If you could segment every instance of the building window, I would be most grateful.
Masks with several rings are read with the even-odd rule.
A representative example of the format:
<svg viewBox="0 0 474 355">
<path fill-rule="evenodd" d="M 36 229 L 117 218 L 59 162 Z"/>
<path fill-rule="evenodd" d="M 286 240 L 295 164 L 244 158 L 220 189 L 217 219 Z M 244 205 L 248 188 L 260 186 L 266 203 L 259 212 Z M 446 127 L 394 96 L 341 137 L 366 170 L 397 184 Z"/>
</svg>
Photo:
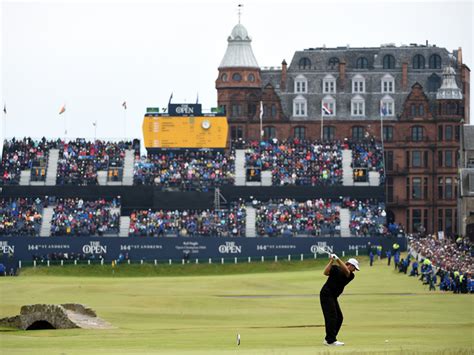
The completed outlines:
<svg viewBox="0 0 474 355">
<path fill-rule="evenodd" d="M 445 126 L 445 139 L 448 140 L 452 140 L 453 138 L 453 126 L 449 125 Z"/>
<path fill-rule="evenodd" d="M 351 115 L 354 116 L 358 117 L 365 116 L 365 101 L 360 95 L 356 95 L 351 101 Z"/>
<path fill-rule="evenodd" d="M 411 166 L 414 167 L 418 167 L 416 168 L 422 167 L 422 161 L 421 157 L 422 157 L 421 151 L 412 151 L 412 159 Z"/>
<path fill-rule="evenodd" d="M 248 114 L 249 118 L 254 118 L 256 114 L 257 110 L 257 105 L 254 103 L 249 103 L 248 106 Z"/>
<path fill-rule="evenodd" d="M 421 225 L 422 221 L 422 210 L 420 209 L 413 209 L 412 212 L 412 232 L 419 232 L 420 230 Z"/>
<path fill-rule="evenodd" d="M 360 75 L 356 75 L 352 80 L 352 92 L 355 93 L 364 93 L 365 91 L 365 79 Z"/>
<path fill-rule="evenodd" d="M 445 180 L 445 199 L 452 199 L 453 197 L 453 179 L 447 177 Z"/>
<path fill-rule="evenodd" d="M 254 74 L 249 74 L 248 76 L 248 80 L 249 82 L 253 82 L 255 81 L 255 77 Z"/>
<path fill-rule="evenodd" d="M 323 93 L 336 93 L 336 79 L 331 75 L 326 75 L 323 80 Z"/>
<path fill-rule="evenodd" d="M 364 128 L 361 126 L 355 126 L 353 127 L 352 128 L 352 139 L 357 141 L 358 140 L 363 140 L 364 138 Z"/>
<path fill-rule="evenodd" d="M 389 203 L 394 201 L 394 193 L 393 182 L 393 178 L 391 177 L 387 177 L 386 181 L 387 191 L 387 202 L 389 202 Z"/>
<path fill-rule="evenodd" d="M 231 116 L 234 117 L 240 117 L 241 115 L 241 105 L 236 104 L 232 104 L 232 109 Z"/>
<path fill-rule="evenodd" d="M 299 95 L 293 101 L 293 116 L 298 117 L 306 117 L 307 115 L 307 102 L 305 98 L 303 96 Z"/>
<path fill-rule="evenodd" d="M 416 115 L 416 106 L 415 104 L 411 104 L 411 117 L 415 117 Z"/>
<path fill-rule="evenodd" d="M 243 139 L 243 130 L 241 126 L 232 126 L 231 129 L 231 136 L 232 140 Z"/>
<path fill-rule="evenodd" d="M 395 59 L 393 55 L 385 55 L 383 59 L 383 69 L 395 69 Z"/>
<path fill-rule="evenodd" d="M 367 58 L 363 57 L 361 57 L 357 59 L 356 64 L 356 68 L 359 69 L 368 69 L 368 62 Z"/>
<path fill-rule="evenodd" d="M 264 139 L 267 140 L 271 139 L 276 138 L 276 131 L 275 127 L 271 126 L 265 126 L 263 130 L 264 132 Z"/>
<path fill-rule="evenodd" d="M 393 76 L 387 74 L 382 78 L 381 85 L 381 92 L 384 93 L 394 93 L 395 90 L 394 89 L 395 87 L 394 80 Z"/>
<path fill-rule="evenodd" d="M 305 138 L 305 127 L 295 127 L 294 130 L 294 138 L 299 138 L 297 139 L 304 140 Z"/>
<path fill-rule="evenodd" d="M 438 140 L 441 141 L 443 140 L 443 126 L 438 126 Z"/>
<path fill-rule="evenodd" d="M 432 69 L 441 69 L 441 58 L 439 55 L 435 54 L 434 54 L 430 56 L 429 61 L 429 68 Z"/>
<path fill-rule="evenodd" d="M 422 104 L 420 104 L 418 108 L 420 118 L 421 117 L 425 115 L 424 105 Z"/>
<path fill-rule="evenodd" d="M 411 135 L 412 141 L 422 141 L 424 136 L 424 131 L 423 127 L 419 126 L 413 126 L 411 129 Z"/>
<path fill-rule="evenodd" d="M 443 225 L 444 225 L 443 222 L 443 211 L 444 210 L 440 209 L 438 211 L 438 229 L 439 231 L 443 231 L 444 230 Z"/>
<path fill-rule="evenodd" d="M 412 199 L 417 200 L 423 199 L 422 198 L 422 193 L 421 178 L 413 178 L 412 183 Z"/>
<path fill-rule="evenodd" d="M 438 151 L 438 167 L 443 167 L 443 153 L 442 151 Z"/>
<path fill-rule="evenodd" d="M 271 106 L 271 117 L 274 118 L 277 116 L 277 111 L 276 106 L 277 105 L 273 104 Z"/>
<path fill-rule="evenodd" d="M 323 98 L 321 108 L 322 115 L 325 116 L 332 117 L 336 115 L 336 101 L 331 96 L 327 96 Z"/>
<path fill-rule="evenodd" d="M 445 151 L 445 167 L 453 167 L 453 151 L 447 150 L 449 151 Z"/>
<path fill-rule="evenodd" d="M 326 141 L 330 141 L 334 140 L 335 136 L 335 127 L 331 126 L 324 126 L 323 129 L 323 139 Z"/>
<path fill-rule="evenodd" d="M 389 95 L 385 95 L 382 99 L 380 103 L 381 112 L 381 116 L 394 116 L 395 114 L 395 110 L 394 101 Z"/>
<path fill-rule="evenodd" d="M 304 57 L 299 60 L 299 69 L 310 69 L 311 67 L 311 62 L 309 58 L 305 57 Z"/>
<path fill-rule="evenodd" d="M 391 126 L 384 126 L 383 129 L 383 140 L 386 141 L 392 141 L 393 139 L 393 127 Z"/>
<path fill-rule="evenodd" d="M 227 82 L 228 78 L 227 74 L 225 72 L 223 75 L 222 73 L 221 79 L 223 82 Z"/>
<path fill-rule="evenodd" d="M 423 180 L 423 198 L 426 199 L 428 198 L 428 178 L 424 177 Z"/>
<path fill-rule="evenodd" d="M 329 69 L 337 69 L 338 63 L 339 65 L 339 59 L 337 57 L 333 57 L 329 59 L 328 64 Z"/>
<path fill-rule="evenodd" d="M 304 76 L 300 75 L 298 75 L 295 79 L 295 93 L 307 93 L 307 80 Z"/>
<path fill-rule="evenodd" d="M 425 59 L 422 55 L 418 54 L 413 57 L 413 69 L 424 69 L 425 67 Z"/>
<path fill-rule="evenodd" d="M 453 216 L 452 209 L 446 209 L 445 212 L 445 230 L 446 234 L 450 236 L 453 232 Z"/>
<path fill-rule="evenodd" d="M 235 81 L 236 81 L 240 82 L 242 79 L 242 77 L 240 73 L 234 73 L 232 76 L 232 80 Z"/>
</svg>

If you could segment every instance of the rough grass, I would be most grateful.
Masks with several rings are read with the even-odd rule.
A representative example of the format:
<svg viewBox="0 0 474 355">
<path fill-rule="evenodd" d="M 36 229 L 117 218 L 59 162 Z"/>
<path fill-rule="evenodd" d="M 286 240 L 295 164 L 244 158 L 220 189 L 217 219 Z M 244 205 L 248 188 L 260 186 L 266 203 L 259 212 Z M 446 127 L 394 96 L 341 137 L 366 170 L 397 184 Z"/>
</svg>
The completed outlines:
<svg viewBox="0 0 474 355">
<path fill-rule="evenodd" d="M 25 269 L 21 277 L 0 279 L 1 298 L 0 316 L 15 315 L 22 304 L 76 302 L 86 304 L 96 310 L 99 316 L 112 323 L 117 329 L 99 331 L 83 330 L 58 330 L 22 331 L 7 329 L 0 331 L 1 353 L 10 354 L 123 354 L 146 353 L 224 354 L 237 352 L 248 354 L 388 353 L 405 354 L 411 353 L 470 354 L 474 352 L 474 298 L 470 295 L 457 295 L 430 291 L 417 280 L 395 272 L 380 261 L 371 269 L 364 258 L 361 270 L 340 299 L 345 318 L 339 339 L 346 342 L 346 347 L 334 349 L 323 346 L 324 333 L 323 320 L 317 295 L 325 279 L 322 274 L 323 260 L 300 262 L 215 265 L 128 265 L 113 276 L 109 266 L 76 269 L 82 276 L 64 276 L 74 271 L 73 266 L 54 269 Z M 141 274 L 150 269 L 147 275 L 165 275 L 170 277 L 116 277 Z M 238 348 L 235 341 L 237 333 L 241 333 L 242 343 Z M 240 295 L 261 297 L 236 297 Z"/>
</svg>

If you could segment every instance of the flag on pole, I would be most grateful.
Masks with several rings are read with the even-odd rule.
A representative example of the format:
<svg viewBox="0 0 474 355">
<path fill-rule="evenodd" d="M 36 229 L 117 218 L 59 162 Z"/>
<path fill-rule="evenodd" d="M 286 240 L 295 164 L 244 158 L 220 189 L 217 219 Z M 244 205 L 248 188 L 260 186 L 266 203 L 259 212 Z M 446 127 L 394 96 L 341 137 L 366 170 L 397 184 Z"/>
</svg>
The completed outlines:
<svg viewBox="0 0 474 355">
<path fill-rule="evenodd" d="M 199 100 L 199 95 L 197 92 L 196 104 L 198 104 Z"/>
<path fill-rule="evenodd" d="M 169 104 L 170 104 L 173 96 L 173 93 L 171 93 L 169 100 Z"/>
<path fill-rule="evenodd" d="M 260 114 L 259 118 L 262 119 L 263 117 L 264 110 L 263 105 L 263 101 L 260 101 Z"/>
<path fill-rule="evenodd" d="M 387 114 L 387 109 L 386 105 L 385 105 L 381 103 L 380 108 L 381 117 L 382 116 L 386 116 Z"/>
<path fill-rule="evenodd" d="M 322 109 L 323 107 L 323 113 L 327 115 L 332 115 L 332 111 L 327 107 L 327 104 L 323 104 Z"/>
<path fill-rule="evenodd" d="M 127 103 L 125 100 L 122 104 L 123 107 L 126 111 L 127 109 Z"/>
<path fill-rule="evenodd" d="M 3 110 L 4 114 L 7 114 L 6 104 L 4 104 L 4 106 Z"/>
<path fill-rule="evenodd" d="M 60 114 L 64 113 L 66 111 L 66 107 L 65 104 L 61 106 L 59 113 Z"/>
<path fill-rule="evenodd" d="M 97 124 L 97 121 L 94 121 L 93 123 L 92 121 L 92 124 L 95 128 Z"/>
</svg>

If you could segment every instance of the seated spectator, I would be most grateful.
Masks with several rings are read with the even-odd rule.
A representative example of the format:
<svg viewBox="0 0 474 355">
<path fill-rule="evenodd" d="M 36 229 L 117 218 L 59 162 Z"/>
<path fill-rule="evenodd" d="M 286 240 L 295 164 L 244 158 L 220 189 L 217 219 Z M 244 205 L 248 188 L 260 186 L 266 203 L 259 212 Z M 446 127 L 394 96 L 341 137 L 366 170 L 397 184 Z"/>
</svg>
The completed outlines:
<svg viewBox="0 0 474 355">
<path fill-rule="evenodd" d="M 51 223 L 51 235 L 56 236 L 92 236 L 96 235 L 101 236 L 105 234 L 118 234 L 119 230 L 120 212 L 115 210 L 120 206 L 118 200 L 108 202 L 103 199 L 95 201 L 85 201 L 79 198 L 68 198 L 64 199 L 59 199 L 56 206 L 54 212 Z"/>
<path fill-rule="evenodd" d="M 163 188 L 176 188 L 182 190 L 193 190 L 208 191 L 213 188 L 228 184 L 233 184 L 235 167 L 234 165 L 235 155 L 233 151 L 224 153 L 219 151 L 195 151 L 175 152 L 171 151 L 157 154 L 150 154 L 146 157 L 142 157 L 141 160 L 135 162 L 134 175 L 134 185 L 140 185 L 142 184 L 159 186 Z"/>
<path fill-rule="evenodd" d="M 246 152 L 246 167 L 259 167 L 263 170 L 272 170 L 272 181 L 273 185 L 302 185 L 309 186 L 332 185 L 342 185 L 342 147 L 339 142 L 329 143 L 330 142 L 321 143 L 317 141 L 312 142 L 295 139 L 279 142 L 275 139 L 267 142 L 249 142 Z"/>
<path fill-rule="evenodd" d="M 379 172 L 381 180 L 381 185 L 384 181 L 384 170 L 383 151 L 381 143 L 376 142 L 374 138 L 369 138 L 364 140 L 352 142 L 353 141 L 347 141 L 347 142 L 352 150 L 352 158 L 353 160 L 351 166 L 354 168 L 367 168 L 368 171 L 375 171 Z"/>
<path fill-rule="evenodd" d="M 24 138 L 21 140 L 17 140 L 14 138 L 10 141 L 4 141 L 1 164 L 0 167 L 0 184 L 5 185 L 18 185 L 20 181 L 21 171 L 31 169 L 35 166 L 41 166 L 40 161 L 45 161 L 48 156 L 49 149 L 57 147 L 59 145 L 59 141 L 47 141 L 45 137 L 38 141 L 30 138 Z"/>
<path fill-rule="evenodd" d="M 62 142 L 58 163 L 57 180 L 57 185 L 98 185 L 97 172 L 107 170 L 110 165 L 116 168 L 122 167 L 126 149 L 134 149 L 132 142 L 107 142 L 98 140 L 94 141 L 87 141 L 84 139 L 77 139 L 74 141 Z"/>
<path fill-rule="evenodd" d="M 224 210 L 186 210 L 182 211 L 174 210 L 161 210 L 157 211 L 147 210 L 134 211 L 130 217 L 130 236 L 192 236 L 222 236 L 226 237 L 233 236 L 245 236 L 245 207 L 242 203 L 237 203 L 232 205 L 230 209 Z"/>
<path fill-rule="evenodd" d="M 349 208 L 351 215 L 350 227 L 351 235 L 360 236 L 366 236 L 383 235 L 388 234 L 388 230 L 386 226 L 386 219 L 385 204 L 376 200 L 371 199 L 359 200 L 348 198 L 344 198 L 342 204 L 343 208 Z"/>
<path fill-rule="evenodd" d="M 270 237 L 283 235 L 290 236 L 304 235 L 311 236 L 328 235 L 332 236 L 336 235 L 340 235 L 340 204 L 334 203 L 330 200 L 309 200 L 305 202 L 299 202 L 289 199 L 283 199 L 275 201 L 270 200 L 268 203 L 261 203 L 257 210 L 256 225 L 258 235 L 266 235 Z"/>
<path fill-rule="evenodd" d="M 42 221 L 42 199 L 20 198 L 0 198 L 0 235 L 5 236 L 38 236 Z"/>
</svg>

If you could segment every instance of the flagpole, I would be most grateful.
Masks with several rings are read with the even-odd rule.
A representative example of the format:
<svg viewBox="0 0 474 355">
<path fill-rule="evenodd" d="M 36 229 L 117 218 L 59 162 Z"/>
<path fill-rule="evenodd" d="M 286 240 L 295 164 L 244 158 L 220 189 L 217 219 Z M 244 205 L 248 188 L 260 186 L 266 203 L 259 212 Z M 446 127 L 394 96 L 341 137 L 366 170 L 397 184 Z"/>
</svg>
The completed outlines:
<svg viewBox="0 0 474 355">
<path fill-rule="evenodd" d="M 322 111 L 321 118 L 321 134 L 320 132 L 321 138 L 321 144 L 323 141 L 323 126 L 324 114 Z"/>
<path fill-rule="evenodd" d="M 259 116 L 260 122 L 260 142 L 262 142 L 263 138 L 263 119 L 262 121 L 263 115 L 263 101 L 260 101 L 260 112 Z"/>
<path fill-rule="evenodd" d="M 123 125 L 124 141 L 126 141 L 126 136 L 127 138 L 126 133 L 126 111 L 128 110 L 124 109 L 124 114 Z"/>
<path fill-rule="evenodd" d="M 7 117 L 6 106 L 4 106 L 4 112 L 3 129 L 3 135 L 4 140 L 7 140 Z M 3 146 L 3 141 L 2 143 L 2 148 Z"/>
<path fill-rule="evenodd" d="M 97 119 L 94 123 L 94 142 L 98 141 L 97 140 L 96 136 L 97 137 L 96 133 L 97 129 Z"/>
</svg>

